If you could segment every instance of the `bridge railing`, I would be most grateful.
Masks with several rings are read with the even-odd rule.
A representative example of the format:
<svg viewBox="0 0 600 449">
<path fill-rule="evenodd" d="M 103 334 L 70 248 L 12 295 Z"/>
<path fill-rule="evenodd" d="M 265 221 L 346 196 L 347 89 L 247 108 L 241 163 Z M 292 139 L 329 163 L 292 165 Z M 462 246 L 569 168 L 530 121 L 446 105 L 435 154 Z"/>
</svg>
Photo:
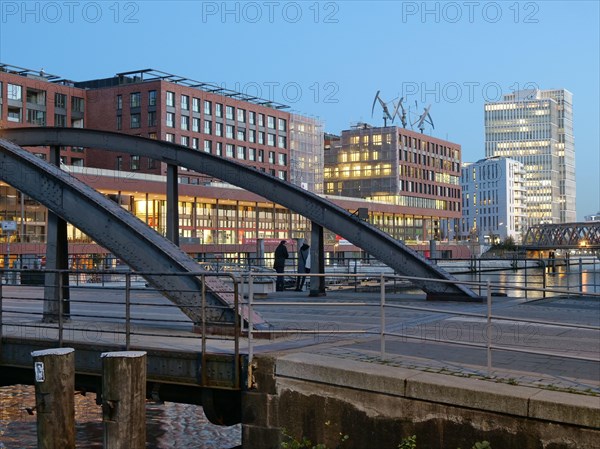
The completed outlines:
<svg viewBox="0 0 600 449">
<path fill-rule="evenodd" d="M 0 274 L 5 282 L 12 279 L 13 283 L 0 283 L 0 338 L 30 339 L 61 347 L 74 342 L 109 347 L 119 350 L 149 349 L 197 352 L 201 357 L 198 384 L 229 388 L 231 383 L 237 388 L 240 384 L 241 368 L 239 344 L 241 329 L 238 283 L 231 273 L 147 273 L 104 270 L 93 273 L 87 270 L 2 270 Z M 198 279 L 199 290 L 193 292 L 195 301 L 185 307 L 195 311 L 199 319 L 194 321 L 184 314 L 178 306 L 156 292 L 144 279 L 145 275 L 160 276 L 188 276 Z M 211 292 L 228 296 L 232 298 L 231 305 L 207 302 L 207 277 L 218 278 L 224 282 L 211 283 Z M 83 276 L 92 276 L 93 281 L 76 283 Z M 220 380 L 210 372 L 227 372 Z M 230 314 L 231 309 L 239 312 Z"/>
<path fill-rule="evenodd" d="M 417 304 L 404 304 L 397 293 L 399 285 L 409 289 L 414 277 L 381 274 L 364 281 L 364 274 L 333 275 L 329 274 L 305 274 L 315 282 L 320 277 L 341 277 L 347 285 L 360 283 L 363 291 L 378 292 L 378 297 L 345 296 L 329 302 L 326 296 L 321 297 L 277 300 L 256 299 L 252 293 L 252 285 L 261 275 L 248 272 L 247 281 L 251 288 L 247 300 L 248 308 L 268 316 L 268 309 L 305 308 L 313 309 L 313 316 L 318 317 L 325 313 L 341 317 L 345 310 L 350 310 L 351 315 L 357 313 L 368 314 L 373 324 L 361 326 L 351 321 L 335 321 L 333 326 L 303 326 L 295 327 L 289 323 L 281 328 L 253 329 L 251 323 L 243 329 L 248 335 L 248 347 L 249 361 L 253 358 L 256 339 L 274 335 L 283 337 L 320 336 L 321 342 L 348 339 L 373 341 L 374 336 L 379 341 L 379 360 L 386 364 L 395 357 L 385 344 L 391 341 L 429 341 L 454 345 L 461 347 L 485 350 L 485 371 L 478 374 L 489 377 L 503 377 L 494 369 L 493 353 L 508 352 L 547 356 L 595 363 L 600 370 L 600 353 L 597 348 L 547 348 L 542 340 L 539 346 L 527 341 L 530 333 L 548 326 L 570 331 L 590 333 L 589 341 L 600 341 L 600 326 L 539 319 L 530 319 L 493 312 L 493 305 L 501 305 L 507 290 L 535 293 L 538 301 L 544 294 L 567 298 L 586 298 L 600 301 L 600 282 L 594 285 L 596 292 L 574 292 L 570 289 L 529 286 L 506 285 L 488 280 L 484 282 L 462 281 L 460 283 L 483 293 L 481 301 L 471 301 L 469 307 L 460 306 L 450 307 L 451 302 L 432 304 L 422 301 Z M 416 333 L 401 321 L 401 312 L 422 312 L 436 316 L 435 321 L 453 317 L 475 322 L 479 327 L 479 333 L 465 338 L 454 338 L 437 329 L 431 329 Z M 505 338 L 497 332 L 507 325 L 517 327 L 513 338 Z M 348 287 L 345 291 L 352 292 L 356 287 Z M 445 283 L 451 281 L 437 280 L 436 282 Z M 406 293 L 415 293 L 412 289 Z"/>
<path fill-rule="evenodd" d="M 478 282 L 476 290 L 480 295 L 487 279 L 504 285 L 511 296 L 521 296 L 527 298 L 539 296 L 544 297 L 553 295 L 546 292 L 546 288 L 559 286 L 572 291 L 576 294 L 591 289 L 600 282 L 600 260 L 594 256 L 580 257 L 565 258 L 456 258 L 448 259 L 434 258 L 430 261 L 461 280 Z M 326 283 L 333 288 L 337 284 L 344 286 L 352 285 L 356 287 L 363 280 L 380 273 L 391 275 L 397 274 L 394 270 L 378 261 L 367 257 L 363 258 L 325 259 L 325 274 L 358 275 L 353 278 L 347 278 L 326 276 Z M 203 268 L 215 272 L 228 272 L 238 274 L 250 271 L 273 275 L 272 260 L 256 258 L 242 262 L 225 259 L 199 263 Z M 291 285 L 295 283 L 295 276 L 297 276 L 295 259 L 291 258 L 285 268 L 286 277 L 285 281 Z M 512 286 L 525 288 L 512 290 Z M 529 290 L 528 287 L 537 287 L 537 290 Z"/>
<path fill-rule="evenodd" d="M 0 338 L 7 337 L 42 340 L 60 346 L 76 341 L 125 349 L 188 349 L 202 354 L 200 376 L 199 383 L 215 385 L 215 377 L 209 372 L 228 372 L 222 376 L 236 378 L 235 385 L 243 384 L 241 362 L 245 351 L 250 362 L 257 348 L 272 340 L 318 336 L 321 342 L 342 339 L 364 339 L 377 342 L 379 359 L 386 363 L 394 357 L 388 345 L 400 341 L 433 341 L 486 351 L 486 376 L 494 375 L 493 353 L 506 352 L 546 355 L 600 364 L 598 354 L 586 348 L 554 348 L 541 341 L 537 344 L 523 339 L 529 331 L 547 327 L 589 333 L 588 341 L 600 341 L 600 326 L 527 318 L 502 314 L 503 294 L 518 291 L 529 294 L 536 301 L 544 295 L 600 300 L 600 294 L 564 288 L 510 285 L 488 280 L 484 282 L 459 281 L 475 291 L 482 290 L 482 301 L 435 303 L 422 301 L 423 295 L 412 286 L 413 277 L 381 273 L 323 274 L 306 273 L 307 283 L 323 276 L 328 279 L 327 296 L 306 297 L 306 293 L 264 291 L 264 279 L 267 285 L 277 276 L 292 278 L 291 272 L 281 275 L 261 272 L 165 274 L 165 276 L 193 276 L 200 279 L 202 287 L 196 294 L 197 302 L 189 306 L 201 309 L 200 319 L 194 322 L 173 303 L 159 295 L 142 280 L 144 275 L 162 273 L 102 273 L 116 276 L 110 281 L 71 285 L 67 295 L 65 279 L 79 274 L 71 271 L 18 270 L 20 285 L 0 284 Z M 422 313 L 432 318 L 424 323 L 433 323 L 454 317 L 471 322 L 478 330 L 477 336 L 459 338 L 447 333 L 451 326 L 441 333 L 424 327 L 424 333 L 414 332 L 416 324 L 405 321 L 408 313 Z M 208 277 L 222 278 L 222 292 L 235 298 L 232 306 L 207 304 L 206 287 Z M 497 330 L 516 325 L 515 338 L 498 337 Z M 218 315 L 224 315 L 232 309 L 238 311 L 230 322 L 213 319 Z M 223 361 L 212 363 L 205 358 L 212 354 L 223 354 Z M 55 273 L 56 284 L 44 284 L 49 273 Z M 43 299 L 49 292 L 63 294 L 60 299 Z M 293 323 L 303 315 L 313 326 Z M 331 317 L 327 325 L 319 326 L 322 317 Z M 262 316 L 264 322 L 257 327 L 254 316 Z M 594 281 L 596 292 L 600 291 L 600 282 Z M 515 302 L 527 302 L 523 294 Z M 5 279 L 10 272 L 1 272 Z"/>
</svg>

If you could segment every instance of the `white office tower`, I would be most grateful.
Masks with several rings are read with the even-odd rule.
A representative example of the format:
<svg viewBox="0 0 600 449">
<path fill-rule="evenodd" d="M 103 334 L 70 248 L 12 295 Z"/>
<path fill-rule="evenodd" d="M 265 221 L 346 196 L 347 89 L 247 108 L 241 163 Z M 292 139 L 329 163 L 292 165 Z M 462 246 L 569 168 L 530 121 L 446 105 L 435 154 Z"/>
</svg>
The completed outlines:
<svg viewBox="0 0 600 449">
<path fill-rule="evenodd" d="M 462 204 L 462 216 L 460 230 L 461 240 L 467 240 L 487 244 L 500 243 L 511 237 L 517 244 L 521 243 L 525 217 L 525 192 L 523 184 L 525 179 L 524 165 L 513 159 L 501 157 L 487 158 L 474 163 L 464 163 L 461 172 Z"/>
<path fill-rule="evenodd" d="M 576 192 L 575 169 L 575 152 L 573 132 L 572 94 L 565 89 L 553 90 L 540 90 L 534 89 L 517 91 L 504 96 L 502 101 L 485 103 L 485 145 L 486 157 L 502 156 L 514 159 L 524 164 L 525 171 L 526 207 L 526 225 L 576 222 L 575 196 Z"/>
</svg>

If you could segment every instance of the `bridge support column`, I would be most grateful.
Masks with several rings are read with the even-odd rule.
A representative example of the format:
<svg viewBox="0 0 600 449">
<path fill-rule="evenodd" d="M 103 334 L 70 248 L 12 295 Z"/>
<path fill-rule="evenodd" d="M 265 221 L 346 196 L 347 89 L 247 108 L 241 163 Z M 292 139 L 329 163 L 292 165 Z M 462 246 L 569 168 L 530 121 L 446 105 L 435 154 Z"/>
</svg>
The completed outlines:
<svg viewBox="0 0 600 449">
<path fill-rule="evenodd" d="M 179 247 L 179 220 L 178 197 L 178 174 L 177 176 L 178 165 L 168 164 L 167 167 L 167 238 Z"/>
<path fill-rule="evenodd" d="M 262 238 L 258 238 L 256 244 L 257 248 L 256 257 L 257 261 L 256 265 L 261 266 L 265 266 L 265 256 L 264 239 Z M 258 212 L 256 215 L 258 216 Z M 258 236 L 258 231 L 257 234 Z"/>
<path fill-rule="evenodd" d="M 145 410 L 146 388 L 146 352 L 140 351 L 126 351 L 124 352 L 110 352 L 101 354 L 103 367 L 102 388 L 103 438 L 105 448 L 118 449 L 146 449 L 146 425 Z"/>
<path fill-rule="evenodd" d="M 68 255 L 67 222 L 49 210 L 48 211 L 47 239 L 46 250 L 46 268 L 48 271 L 53 270 L 68 270 Z M 46 273 L 45 277 L 43 317 L 43 322 L 58 322 L 59 301 L 63 301 L 62 309 L 64 317 L 68 318 L 70 314 L 69 291 L 69 282 L 68 273 L 63 273 L 61 282 L 59 282 L 59 274 L 55 271 Z M 52 146 L 50 149 L 50 162 L 56 166 L 60 165 L 60 146 Z M 60 290 L 60 283 L 62 286 L 62 293 Z"/>
<path fill-rule="evenodd" d="M 437 259 L 436 241 L 435 239 L 431 239 L 429 243 L 430 243 L 430 260 L 433 264 L 437 263 L 435 259 Z"/>
<path fill-rule="evenodd" d="M 58 448 L 75 449 L 75 427 L 74 394 L 75 375 L 74 368 L 74 348 L 59 348 L 32 352 L 34 367 L 37 422 L 37 433 L 38 449 L 54 449 Z"/>
<path fill-rule="evenodd" d="M 311 222 L 311 273 L 325 274 L 323 227 L 314 222 Z M 310 291 L 309 296 L 325 296 L 325 277 L 311 277 L 310 284 Z"/>
</svg>

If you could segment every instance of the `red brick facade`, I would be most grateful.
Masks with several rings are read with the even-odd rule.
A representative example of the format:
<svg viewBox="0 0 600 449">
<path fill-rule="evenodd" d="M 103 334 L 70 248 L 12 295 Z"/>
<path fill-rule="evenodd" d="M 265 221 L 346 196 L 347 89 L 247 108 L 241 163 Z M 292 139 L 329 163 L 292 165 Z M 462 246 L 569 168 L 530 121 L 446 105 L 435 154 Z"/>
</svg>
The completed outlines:
<svg viewBox="0 0 600 449">
<path fill-rule="evenodd" d="M 115 131 L 172 142 L 227 158 L 235 159 L 283 179 L 288 179 L 289 151 L 289 113 L 276 109 L 174 83 L 159 80 L 124 84 L 90 90 L 88 94 L 90 107 L 87 128 Z M 129 155 L 90 150 L 88 154 L 88 165 L 101 168 L 138 171 L 147 173 L 164 174 L 167 168 L 142 157 L 138 162 Z M 180 170 L 180 182 L 194 184 L 201 175 Z M 155 95 L 153 102 L 150 95 Z"/>
<path fill-rule="evenodd" d="M 64 82 L 51 82 L 43 75 L 37 76 L 29 72 L 25 74 L 12 73 L 0 63 L 0 128 L 7 128 L 37 126 L 53 126 L 82 127 L 86 126 L 87 112 L 87 94 L 85 90 L 73 87 L 72 83 Z M 85 156 L 83 149 L 69 147 L 61 149 L 61 160 L 68 165 L 86 165 Z M 48 159 L 49 148 L 37 147 L 31 151 L 43 158 Z"/>
</svg>

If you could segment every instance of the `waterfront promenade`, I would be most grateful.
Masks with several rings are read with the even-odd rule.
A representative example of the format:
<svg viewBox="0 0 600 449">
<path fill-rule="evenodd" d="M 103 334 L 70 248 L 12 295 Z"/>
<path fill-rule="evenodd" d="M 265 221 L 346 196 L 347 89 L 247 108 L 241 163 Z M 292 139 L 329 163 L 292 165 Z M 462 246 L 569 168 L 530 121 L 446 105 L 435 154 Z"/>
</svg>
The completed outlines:
<svg viewBox="0 0 600 449">
<path fill-rule="evenodd" d="M 435 308 L 443 312 L 435 313 L 417 310 L 398 309 L 386 315 L 386 329 L 404 337 L 385 337 L 385 357 L 381 359 L 381 340 L 378 336 L 340 335 L 339 331 L 367 325 L 378 326 L 378 308 L 354 307 L 337 308 L 333 305 L 321 308 L 316 313 L 306 314 L 307 308 L 301 305 L 276 308 L 261 305 L 257 300 L 257 309 L 267 320 L 293 332 L 280 342 L 258 343 L 257 352 L 286 350 L 293 351 L 305 351 L 333 357 L 461 376 L 485 378 L 489 375 L 502 381 L 517 384 L 600 393 L 600 342 L 597 331 L 582 329 L 568 329 L 550 324 L 539 324 L 516 321 L 525 319 L 596 327 L 600 326 L 600 298 L 557 298 L 529 301 L 507 298 L 494 298 L 493 314 L 516 320 L 494 320 L 491 344 L 515 347 L 519 349 L 553 353 L 557 355 L 533 354 L 495 350 L 492 354 L 492 373 L 487 372 L 486 349 L 458 345 L 450 342 L 486 344 L 485 319 L 446 314 L 442 311 L 452 312 L 485 313 L 486 303 L 472 304 L 449 302 L 428 302 L 420 295 L 388 294 L 387 302 L 403 306 Z M 332 292 L 327 295 L 327 303 L 360 301 L 378 303 L 378 293 Z M 282 292 L 272 299 L 282 302 L 311 300 L 302 294 Z M 561 358 L 560 354 L 595 359 L 596 362 Z M 320 329 L 322 333 L 309 336 L 293 331 Z"/>
<path fill-rule="evenodd" d="M 365 447 L 356 426 L 370 428 L 361 411 L 365 406 L 383 419 L 390 430 L 378 433 L 378 439 L 388 435 L 397 444 L 400 437 L 418 433 L 422 439 L 429 428 L 443 429 L 444 447 L 455 447 L 483 439 L 499 443 L 492 447 L 531 447 L 520 442 L 542 441 L 545 435 L 565 442 L 575 436 L 578 443 L 559 447 L 571 448 L 585 440 L 591 448 L 600 437 L 600 298 L 596 296 L 556 297 L 532 300 L 492 296 L 491 326 L 486 321 L 486 302 L 427 302 L 424 294 L 408 290 L 386 291 L 384 308 L 380 291 L 330 287 L 324 296 L 310 297 L 308 293 L 287 290 L 254 297 L 251 306 L 268 324 L 250 333 L 245 328 L 238 347 L 244 358 L 253 357 L 247 386 L 236 406 L 242 409 L 241 417 L 244 448 L 278 448 L 280 426 L 299 434 L 305 432 L 317 441 L 329 441 L 323 431 L 323 422 L 331 420 L 337 432 L 352 433 L 352 447 Z M 198 382 L 197 369 L 203 341 L 190 319 L 160 294 L 136 280 L 130 291 L 130 350 L 146 350 L 160 365 L 188 367 L 188 382 Z M 126 331 L 124 291 L 119 281 L 70 287 L 70 320 L 64 323 L 63 346 L 74 346 L 83 359 L 97 359 L 90 350 L 124 350 Z M 44 341 L 48 346 L 57 345 L 57 323 L 41 323 L 43 287 L 2 285 L 2 336 L 13 345 Z M 235 343 L 231 336 L 212 334 L 204 342 L 207 353 L 234 355 Z M 296 414 L 272 415 L 277 408 L 267 405 L 271 400 Z M 481 433 L 474 430 L 491 418 L 495 428 Z M 451 430 L 455 419 L 463 423 L 476 423 Z M 29 352 L 22 352 L 26 366 Z M 427 447 L 438 447 L 421 439 Z"/>
<path fill-rule="evenodd" d="M 251 342 L 247 333 L 239 340 L 240 352 L 257 354 L 289 352 L 318 354 L 329 357 L 470 377 L 493 378 L 503 382 L 600 394 L 600 341 L 597 329 L 600 324 L 600 297 L 559 297 L 529 301 L 517 298 L 493 297 L 492 326 L 486 331 L 486 319 L 480 316 L 464 316 L 456 313 L 485 314 L 487 305 L 483 303 L 425 301 L 424 295 L 413 292 L 386 293 L 385 326 L 386 334 L 382 358 L 380 293 L 348 290 L 328 290 L 326 296 L 311 299 L 306 292 L 287 291 L 272 293 L 254 300 L 253 307 L 269 324 L 264 333 L 253 332 Z M 194 333 L 189 319 L 156 292 L 140 284 L 131 293 L 131 344 L 133 348 L 149 348 L 196 352 L 201 349 L 200 336 Z M 125 340 L 122 316 L 123 291 L 118 288 L 96 288 L 88 286 L 71 288 L 71 320 L 65 324 L 64 345 L 72 341 L 93 344 L 123 344 Z M 40 324 L 41 300 L 42 288 L 31 286 L 3 286 L 3 336 L 21 339 L 51 339 L 56 337 L 55 326 Z M 233 352 L 233 340 L 214 337 L 206 341 L 208 352 L 223 353 Z M 461 346 L 453 343 L 484 345 L 489 341 L 485 332 L 490 332 L 492 348 L 490 372 L 485 347 Z M 541 353 L 534 354 L 493 349 L 499 346 Z M 592 360 L 571 359 L 562 356 L 579 357 Z M 562 325 L 583 326 L 579 328 L 567 328 Z"/>
</svg>

